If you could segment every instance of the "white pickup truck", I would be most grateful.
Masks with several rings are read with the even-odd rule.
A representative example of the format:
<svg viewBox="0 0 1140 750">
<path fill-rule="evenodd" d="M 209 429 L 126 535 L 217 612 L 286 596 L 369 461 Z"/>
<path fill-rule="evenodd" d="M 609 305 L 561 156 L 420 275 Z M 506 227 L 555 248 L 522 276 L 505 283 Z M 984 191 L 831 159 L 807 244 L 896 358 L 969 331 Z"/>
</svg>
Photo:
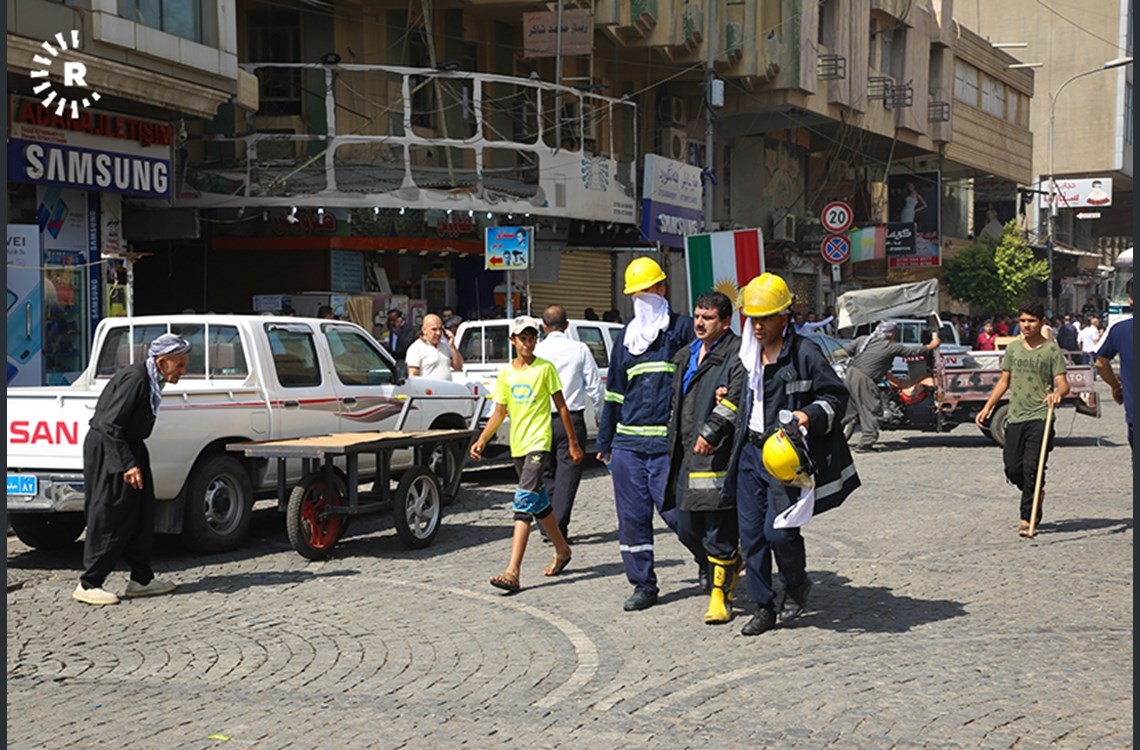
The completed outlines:
<svg viewBox="0 0 1140 750">
<path fill-rule="evenodd" d="M 7 389 L 7 513 L 15 534 L 30 547 L 49 548 L 72 544 L 83 530 L 83 444 L 99 394 L 116 370 L 143 359 L 150 341 L 168 330 L 189 339 L 193 346 L 186 376 L 164 389 L 162 406 L 149 445 L 158 501 L 156 532 L 179 534 L 190 549 L 204 553 L 232 550 L 240 545 L 248 529 L 255 499 L 275 496 L 277 462 L 240 458 L 226 451 L 226 444 L 341 432 L 391 430 L 402 420 L 403 429 L 468 428 L 479 400 L 462 384 L 399 376 L 394 361 L 364 329 L 347 322 L 301 318 L 231 315 L 181 315 L 104 319 L 97 328 L 90 365 L 72 386 Z M 439 446 L 432 454 L 431 467 L 441 478 L 441 487 L 454 487 L 465 458 L 457 449 Z M 375 457 L 361 457 L 361 481 L 374 478 Z M 410 463 L 410 450 L 395 453 L 391 467 L 398 472 Z"/>
<path fill-rule="evenodd" d="M 498 373 L 515 357 L 509 334 L 510 320 L 504 319 L 463 321 L 456 332 L 456 344 L 464 360 L 463 372 L 453 374 L 454 380 L 466 383 L 472 391 L 484 397 L 484 409 L 479 422 L 480 427 L 485 425 L 493 409 L 491 398 Z M 617 323 L 571 319 L 566 332 L 570 339 L 586 343 L 597 365 L 604 385 L 607 375 L 610 356 L 614 346 L 620 345 L 619 339 L 624 326 Z M 491 440 L 486 455 L 490 458 L 506 451 L 508 447 L 508 421 L 503 425 Z M 585 418 L 588 442 L 593 443 L 597 430 L 593 404 L 587 399 Z M 546 335 L 540 331 L 540 339 Z"/>
</svg>

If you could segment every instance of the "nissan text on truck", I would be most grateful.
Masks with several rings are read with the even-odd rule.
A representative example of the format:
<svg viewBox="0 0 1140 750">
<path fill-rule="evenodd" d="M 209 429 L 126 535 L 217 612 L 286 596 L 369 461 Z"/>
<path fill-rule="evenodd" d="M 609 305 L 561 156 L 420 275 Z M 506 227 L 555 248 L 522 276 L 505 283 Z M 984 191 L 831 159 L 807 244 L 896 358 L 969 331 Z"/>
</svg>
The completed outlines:
<svg viewBox="0 0 1140 750">
<path fill-rule="evenodd" d="M 173 332 L 192 341 L 189 367 L 179 383 L 166 385 L 153 434 L 148 440 L 158 503 L 156 532 L 179 535 L 190 550 L 207 554 L 238 548 L 247 532 L 255 500 L 276 496 L 276 461 L 244 459 L 226 451 L 227 444 L 343 432 L 392 430 L 405 410 L 403 429 L 464 429 L 472 420 L 477 401 L 463 384 L 400 376 L 390 355 L 363 329 L 349 322 L 285 317 L 207 314 L 104 319 L 96 329 L 89 365 L 71 386 L 7 389 L 7 509 L 9 522 L 19 539 L 33 548 L 56 548 L 74 543 L 84 528 L 83 444 L 100 391 L 119 368 L 144 360 L 149 343 L 161 333 Z M 455 446 L 440 446 L 432 452 L 431 467 L 446 488 L 463 468 L 464 456 Z M 375 478 L 375 456 L 360 459 L 361 481 Z M 397 451 L 391 464 L 396 473 L 410 465 L 411 450 Z M 302 478 L 299 462 L 292 462 L 287 480 L 294 484 Z"/>
</svg>

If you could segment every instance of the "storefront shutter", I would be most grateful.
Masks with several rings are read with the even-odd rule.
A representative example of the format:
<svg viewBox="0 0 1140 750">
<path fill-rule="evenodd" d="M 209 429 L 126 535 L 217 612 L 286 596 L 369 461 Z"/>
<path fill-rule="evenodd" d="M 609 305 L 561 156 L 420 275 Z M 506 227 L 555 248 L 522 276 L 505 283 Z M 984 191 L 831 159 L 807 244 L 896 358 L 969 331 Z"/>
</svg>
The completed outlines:
<svg viewBox="0 0 1140 750">
<path fill-rule="evenodd" d="M 544 309 L 551 304 L 559 304 L 565 307 L 570 318 L 582 318 L 586 307 L 592 307 L 600 316 L 607 310 L 614 307 L 613 290 L 614 286 L 612 254 L 605 252 L 578 251 L 561 253 L 559 264 L 558 282 L 531 282 L 532 301 L 531 310 L 533 315 L 541 315 Z"/>
</svg>

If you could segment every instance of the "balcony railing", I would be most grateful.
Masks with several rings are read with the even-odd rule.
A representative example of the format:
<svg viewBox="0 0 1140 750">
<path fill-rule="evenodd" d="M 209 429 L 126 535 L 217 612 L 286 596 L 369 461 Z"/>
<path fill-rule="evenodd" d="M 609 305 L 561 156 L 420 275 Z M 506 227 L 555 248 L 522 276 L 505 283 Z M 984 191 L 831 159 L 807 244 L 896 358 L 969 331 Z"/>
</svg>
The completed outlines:
<svg viewBox="0 0 1140 750">
<path fill-rule="evenodd" d="M 531 213 L 634 224 L 636 188 L 632 155 L 636 153 L 637 111 L 634 103 L 540 81 L 488 74 L 373 65 L 253 64 L 245 66 L 253 72 L 283 69 L 303 75 L 307 97 L 301 116 L 249 116 L 245 132 L 204 137 L 211 142 L 233 144 L 233 157 L 219 161 L 190 163 L 178 203 L 206 207 L 381 207 Z M 301 123 L 322 123 L 306 130 Z"/>
</svg>

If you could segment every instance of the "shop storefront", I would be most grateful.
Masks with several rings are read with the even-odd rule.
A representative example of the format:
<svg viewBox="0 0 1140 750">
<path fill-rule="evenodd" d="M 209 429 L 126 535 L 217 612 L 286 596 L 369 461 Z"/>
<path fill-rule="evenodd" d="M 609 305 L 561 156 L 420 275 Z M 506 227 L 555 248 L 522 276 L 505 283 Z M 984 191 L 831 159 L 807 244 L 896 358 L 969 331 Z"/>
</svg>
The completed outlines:
<svg viewBox="0 0 1140 750">
<path fill-rule="evenodd" d="M 33 99 L 11 97 L 8 149 L 8 357 L 7 380 L 8 386 L 61 385 L 71 383 L 86 365 L 94 329 L 101 317 L 125 313 L 125 276 L 122 263 L 112 257 L 122 252 L 122 197 L 170 198 L 172 131 L 167 123 L 99 110 L 83 110 L 77 118 L 57 115 Z"/>
</svg>

